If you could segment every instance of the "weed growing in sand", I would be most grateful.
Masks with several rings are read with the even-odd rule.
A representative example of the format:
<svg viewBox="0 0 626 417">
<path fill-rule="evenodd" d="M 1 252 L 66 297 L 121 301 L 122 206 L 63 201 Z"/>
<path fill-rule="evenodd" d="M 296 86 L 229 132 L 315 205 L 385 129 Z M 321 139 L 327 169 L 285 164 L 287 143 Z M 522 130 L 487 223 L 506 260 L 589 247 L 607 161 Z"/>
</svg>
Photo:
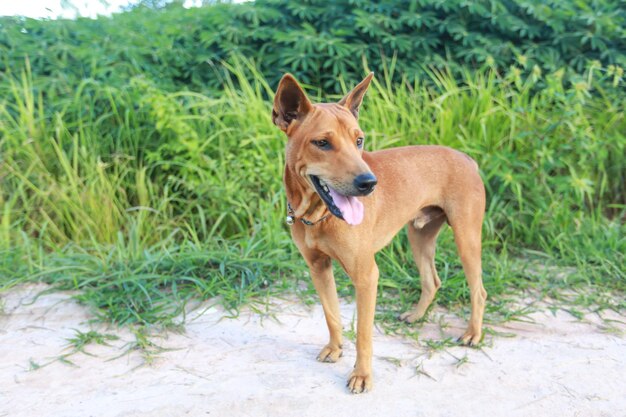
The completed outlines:
<svg viewBox="0 0 626 417">
<path fill-rule="evenodd" d="M 430 379 L 436 382 L 437 380 L 433 377 L 424 369 L 423 362 L 420 362 L 415 368 L 415 372 L 416 376 L 420 376 L 421 375 L 425 376 Z"/>
<path fill-rule="evenodd" d="M 143 359 L 143 363 L 139 366 L 152 364 L 159 354 L 164 352 L 176 350 L 178 349 L 165 348 L 159 345 L 155 341 L 155 335 L 151 333 L 151 330 L 145 326 L 133 326 L 131 329 L 135 337 L 135 341 L 128 343 L 123 350 L 124 350 L 124 354 L 134 351 L 136 351 L 140 353 Z"/>
<path fill-rule="evenodd" d="M 30 360 L 29 358 L 29 364 L 28 371 L 33 371 L 37 370 L 41 368 L 41 366 L 40 364 L 36 362 L 31 358 Z"/>
<path fill-rule="evenodd" d="M 397 367 L 401 367 L 403 366 L 403 362 L 401 359 L 393 357 L 381 357 L 380 359 L 382 360 L 390 363 Z"/>
<path fill-rule="evenodd" d="M 456 361 L 454 364 L 454 365 L 457 369 L 461 367 L 466 364 L 470 363 L 467 354 L 466 354 L 462 357 L 457 357 L 451 354 L 455 359 Z"/>
<path fill-rule="evenodd" d="M 347 330 L 344 326 L 344 329 L 343 334 L 346 339 L 351 341 L 356 344 L 356 338 L 357 334 L 356 329 L 356 317 L 353 313 L 353 316 L 349 323 L 349 326 Z"/>
<path fill-rule="evenodd" d="M 438 352 L 445 350 L 446 348 L 458 346 L 458 342 L 454 339 L 450 337 L 440 339 L 423 339 L 422 341 L 427 349 L 429 355 Z"/>
<path fill-rule="evenodd" d="M 92 355 L 85 351 L 85 347 L 91 344 L 109 346 L 108 342 L 112 341 L 119 340 L 119 337 L 113 334 L 105 334 L 92 330 L 85 332 L 75 329 L 74 328 L 75 333 L 74 337 L 66 339 L 69 345 L 72 349 L 72 351 L 69 355 L 80 352 L 88 355 Z"/>
</svg>

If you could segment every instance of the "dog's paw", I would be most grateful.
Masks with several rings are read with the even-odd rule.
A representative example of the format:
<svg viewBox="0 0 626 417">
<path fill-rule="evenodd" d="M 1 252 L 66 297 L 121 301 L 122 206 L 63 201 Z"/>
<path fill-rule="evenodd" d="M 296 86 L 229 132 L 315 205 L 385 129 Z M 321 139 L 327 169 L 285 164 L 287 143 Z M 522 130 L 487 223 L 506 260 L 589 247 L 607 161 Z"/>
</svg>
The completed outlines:
<svg viewBox="0 0 626 417">
<path fill-rule="evenodd" d="M 477 346 L 482 340 L 482 333 L 481 329 L 476 330 L 469 328 L 457 341 L 464 346 L 473 347 Z"/>
<path fill-rule="evenodd" d="M 341 346 L 327 344 L 321 351 L 317 357 L 317 360 L 321 362 L 332 363 L 337 362 L 339 358 L 343 356 L 343 351 Z"/>
<path fill-rule="evenodd" d="M 369 391 L 373 388 L 373 379 L 371 373 L 364 372 L 360 372 L 355 369 L 351 374 L 347 382 L 347 386 L 351 393 L 356 394 L 365 393 Z"/>
<path fill-rule="evenodd" d="M 410 311 L 404 313 L 399 316 L 399 320 L 411 324 L 423 319 L 425 315 L 425 313 L 414 310 L 410 310 Z"/>
</svg>

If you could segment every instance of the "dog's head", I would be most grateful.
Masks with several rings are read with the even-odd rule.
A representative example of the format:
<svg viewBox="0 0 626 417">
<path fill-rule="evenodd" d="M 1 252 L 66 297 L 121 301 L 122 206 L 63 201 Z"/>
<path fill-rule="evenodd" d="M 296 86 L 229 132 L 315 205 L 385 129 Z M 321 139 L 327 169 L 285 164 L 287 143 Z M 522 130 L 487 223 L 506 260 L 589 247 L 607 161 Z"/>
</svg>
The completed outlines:
<svg viewBox="0 0 626 417">
<path fill-rule="evenodd" d="M 272 117 L 274 124 L 288 135 L 287 152 L 287 162 L 294 173 L 300 177 L 302 183 L 315 189 L 332 214 L 354 225 L 361 223 L 363 216 L 363 205 L 356 197 L 370 194 L 378 181 L 362 157 L 365 136 L 358 124 L 359 107 L 373 77 L 371 73 L 338 103 L 327 103 L 313 104 L 293 76 L 288 73 L 282 77 L 275 96 Z"/>
</svg>

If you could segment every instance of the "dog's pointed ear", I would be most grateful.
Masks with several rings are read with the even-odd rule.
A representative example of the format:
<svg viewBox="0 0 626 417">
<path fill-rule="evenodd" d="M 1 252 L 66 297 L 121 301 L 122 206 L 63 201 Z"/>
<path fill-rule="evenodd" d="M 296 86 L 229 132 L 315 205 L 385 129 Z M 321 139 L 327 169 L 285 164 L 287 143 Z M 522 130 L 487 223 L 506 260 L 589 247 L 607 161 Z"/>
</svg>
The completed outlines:
<svg viewBox="0 0 626 417">
<path fill-rule="evenodd" d="M 272 116 L 273 123 L 282 130 L 286 131 L 289 125 L 295 120 L 301 119 L 314 108 L 307 96 L 296 80 L 291 74 L 287 73 L 282 78 L 280 82 L 275 95 Z"/>
<path fill-rule="evenodd" d="M 337 103 L 345 107 L 358 119 L 359 115 L 359 110 L 364 96 L 367 90 L 374 75 L 371 71 L 357 86 Z"/>
</svg>

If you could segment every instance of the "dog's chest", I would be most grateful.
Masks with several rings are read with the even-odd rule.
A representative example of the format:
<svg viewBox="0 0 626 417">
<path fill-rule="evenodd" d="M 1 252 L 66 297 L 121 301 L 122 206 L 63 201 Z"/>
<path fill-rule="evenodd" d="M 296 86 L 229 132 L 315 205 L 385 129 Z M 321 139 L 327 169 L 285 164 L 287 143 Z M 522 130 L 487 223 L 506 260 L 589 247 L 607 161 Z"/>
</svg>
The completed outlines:
<svg viewBox="0 0 626 417">
<path fill-rule="evenodd" d="M 342 264 L 349 263 L 351 259 L 359 258 L 360 254 L 367 253 L 372 253 L 372 249 L 376 252 L 385 245 L 393 238 L 393 234 L 386 236 L 381 240 L 382 236 L 378 238 L 373 238 L 370 230 L 348 226 L 344 227 L 341 224 L 336 227 L 332 227 L 320 228 L 312 227 L 305 229 L 302 240 L 308 249 L 321 252 L 342 263 Z"/>
<path fill-rule="evenodd" d="M 328 241 L 329 235 L 327 232 L 323 231 L 321 227 L 305 227 L 304 232 L 304 241 L 306 246 L 311 249 L 326 252 L 325 250 L 328 246 Z"/>
<path fill-rule="evenodd" d="M 328 225 L 321 226 L 321 227 L 314 226 L 305 228 L 304 235 L 304 241 L 306 246 L 311 249 L 320 251 L 336 259 L 338 248 L 342 248 L 342 251 L 349 251 L 355 240 L 353 239 L 349 229 L 345 230 L 342 227 L 340 231 Z"/>
</svg>

